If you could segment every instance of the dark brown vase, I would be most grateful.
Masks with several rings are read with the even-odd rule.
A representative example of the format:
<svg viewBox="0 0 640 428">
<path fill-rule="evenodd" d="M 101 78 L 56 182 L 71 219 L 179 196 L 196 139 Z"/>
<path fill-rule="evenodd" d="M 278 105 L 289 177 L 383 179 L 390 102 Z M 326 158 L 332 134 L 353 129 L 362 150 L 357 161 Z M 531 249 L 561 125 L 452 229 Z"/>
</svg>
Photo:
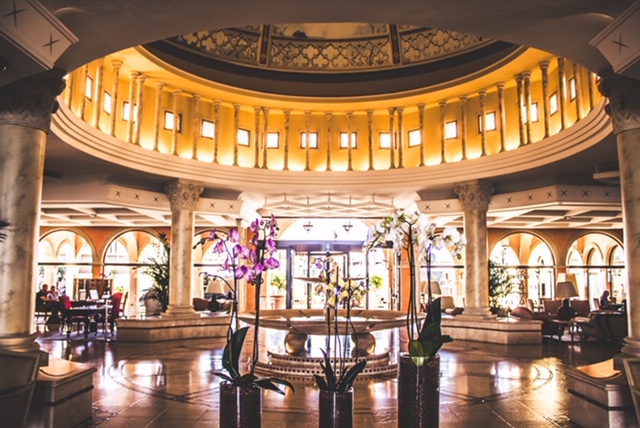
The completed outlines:
<svg viewBox="0 0 640 428">
<path fill-rule="evenodd" d="M 353 391 L 351 390 L 344 393 L 331 392 L 320 390 L 319 395 L 319 428 L 351 428 L 353 425 Z"/>
<path fill-rule="evenodd" d="M 260 389 L 256 387 L 242 386 L 234 386 L 227 382 L 220 382 L 220 405 L 219 418 L 221 427 L 230 428 L 259 428 L 261 425 L 261 405 L 262 393 Z"/>
<path fill-rule="evenodd" d="M 440 359 L 439 355 L 424 361 L 420 368 L 406 353 L 399 356 L 398 373 L 398 392 L 397 396 L 398 406 L 398 428 L 430 428 L 439 426 L 440 380 Z"/>
</svg>

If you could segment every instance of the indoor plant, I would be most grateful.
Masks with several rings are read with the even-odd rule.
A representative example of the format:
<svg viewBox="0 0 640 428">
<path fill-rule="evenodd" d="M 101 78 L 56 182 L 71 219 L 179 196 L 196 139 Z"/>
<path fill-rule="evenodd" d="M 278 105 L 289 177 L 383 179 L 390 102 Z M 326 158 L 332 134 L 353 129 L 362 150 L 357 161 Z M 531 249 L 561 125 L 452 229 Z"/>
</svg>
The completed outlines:
<svg viewBox="0 0 640 428">
<path fill-rule="evenodd" d="M 447 335 L 443 335 L 441 329 L 441 311 L 440 298 L 433 299 L 431 288 L 431 265 L 433 261 L 433 250 L 448 247 L 456 258 L 460 258 L 462 249 L 466 243 L 464 238 L 455 228 L 446 228 L 439 234 L 434 223 L 423 224 L 419 213 L 409 214 L 402 209 L 385 218 L 378 224 L 371 227 L 365 247 L 371 249 L 391 242 L 395 253 L 399 256 L 405 251 L 409 268 L 410 279 L 406 326 L 409 341 L 407 353 L 399 355 L 398 384 L 398 426 L 426 427 L 439 425 L 439 357 L 438 352 L 443 344 L 453 340 Z M 419 305 L 416 272 L 416 267 L 420 261 L 426 267 L 428 290 L 428 308 L 426 317 L 422 320 L 418 310 Z"/>
<path fill-rule="evenodd" d="M 144 293 L 141 298 L 147 308 L 153 307 L 147 304 L 147 299 L 152 300 L 156 299 L 160 303 L 162 312 L 166 311 L 169 304 L 170 261 L 170 248 L 166 233 L 159 233 L 158 240 L 164 251 L 159 254 L 158 258 L 152 257 L 145 262 L 145 266 L 142 272 L 152 278 L 154 282 L 153 286 Z"/>
<path fill-rule="evenodd" d="M 249 327 L 243 327 L 233 331 L 233 315 L 230 320 L 227 342 L 223 352 L 222 365 L 223 371 L 213 373 L 224 380 L 220 384 L 220 426 L 229 427 L 259 427 L 261 423 L 261 390 L 265 389 L 284 394 L 284 390 L 277 385 L 282 385 L 294 391 L 293 385 L 285 380 L 273 378 L 260 378 L 254 373 L 258 357 L 258 342 L 260 311 L 260 295 L 264 271 L 278 268 L 279 262 L 273 256 L 276 250 L 275 244 L 278 228 L 276 219 L 272 216 L 269 220 L 257 219 L 252 222 L 249 228 L 252 234 L 248 247 L 239 243 L 239 232 L 235 229 L 231 229 L 226 240 L 219 236 L 215 230 L 207 237 L 200 240 L 193 248 L 208 241 L 216 241 L 214 250 L 228 255 L 222 268 L 231 271 L 234 281 L 233 297 L 237 303 L 237 280 L 244 279 L 254 286 L 256 307 L 254 325 L 254 338 L 249 371 L 243 375 L 240 371 L 239 359 Z"/>
<path fill-rule="evenodd" d="M 333 261 L 329 255 L 323 259 L 319 258 L 315 260 L 316 266 L 321 269 L 326 282 L 316 287 L 316 293 L 324 294 L 327 328 L 327 349 L 322 351 L 324 361 L 320 363 L 324 376 L 313 374 L 317 385 L 320 390 L 319 397 L 319 427 L 339 427 L 346 428 L 352 426 L 353 402 L 353 395 L 352 386 L 356 378 L 364 369 L 366 365 L 366 360 L 358 361 L 358 345 L 356 340 L 355 348 L 356 362 L 352 367 L 347 367 L 347 348 L 346 344 L 349 339 L 349 333 L 355 333 L 351 320 L 351 308 L 354 303 L 359 304 L 361 299 L 366 295 L 367 290 L 365 284 L 359 284 L 351 280 L 344 281 L 340 276 L 339 268 Z M 339 310 L 341 305 L 344 309 L 344 324 L 342 341 L 340 337 Z"/>
</svg>

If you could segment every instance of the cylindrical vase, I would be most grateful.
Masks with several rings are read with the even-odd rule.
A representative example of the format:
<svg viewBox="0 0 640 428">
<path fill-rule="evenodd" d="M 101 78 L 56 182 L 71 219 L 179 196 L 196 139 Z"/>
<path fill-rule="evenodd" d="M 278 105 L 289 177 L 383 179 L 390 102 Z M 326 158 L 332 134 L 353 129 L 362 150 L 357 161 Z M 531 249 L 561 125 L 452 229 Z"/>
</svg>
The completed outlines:
<svg viewBox="0 0 640 428">
<path fill-rule="evenodd" d="M 439 355 L 429 359 L 420 359 L 423 361 L 415 361 L 407 354 L 400 354 L 398 364 L 398 392 L 397 396 L 398 424 L 398 428 L 435 428 L 439 426 L 440 380 L 440 359 Z"/>
<path fill-rule="evenodd" d="M 332 392 L 320 390 L 319 397 L 319 428 L 351 428 L 353 425 L 353 392 L 350 390 L 344 393 Z"/>
<path fill-rule="evenodd" d="M 228 382 L 220 382 L 220 405 L 219 418 L 221 427 L 230 428 L 259 428 L 261 425 L 261 407 L 262 393 L 260 388 L 249 386 L 235 386 Z"/>
</svg>

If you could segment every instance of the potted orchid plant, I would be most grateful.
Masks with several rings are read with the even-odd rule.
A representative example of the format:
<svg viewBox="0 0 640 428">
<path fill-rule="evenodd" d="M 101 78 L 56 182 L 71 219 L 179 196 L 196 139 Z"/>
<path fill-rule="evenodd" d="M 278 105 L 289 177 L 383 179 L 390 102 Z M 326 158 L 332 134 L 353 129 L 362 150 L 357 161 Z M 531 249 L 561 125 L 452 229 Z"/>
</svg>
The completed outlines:
<svg viewBox="0 0 640 428">
<path fill-rule="evenodd" d="M 222 365 L 223 371 L 213 373 L 224 380 L 220 384 L 220 426 L 229 427 L 259 427 L 261 423 L 261 389 L 270 390 L 284 395 L 285 391 L 277 385 L 287 387 L 294 391 L 293 385 L 286 380 L 260 377 L 255 374 L 255 369 L 258 358 L 258 342 L 260 311 L 260 296 L 264 270 L 278 269 L 279 263 L 274 256 L 276 249 L 275 244 L 278 228 L 276 219 L 272 216 L 269 220 L 257 219 L 250 224 L 249 230 L 253 234 L 247 247 L 239 242 L 239 234 L 237 229 L 231 229 L 226 239 L 215 230 L 208 236 L 202 239 L 194 246 L 203 245 L 208 241 L 215 241 L 214 251 L 228 255 L 222 267 L 233 274 L 233 293 L 234 302 L 229 326 L 227 343 L 223 352 Z M 234 317 L 237 322 L 237 292 L 238 281 L 243 279 L 254 286 L 256 307 L 254 325 L 254 337 L 249 370 L 246 374 L 240 371 L 240 356 L 249 327 L 237 328 L 233 331 Z"/>
<path fill-rule="evenodd" d="M 360 283 L 349 279 L 345 280 L 340 276 L 339 267 L 328 254 L 325 258 L 316 258 L 315 266 L 322 270 L 326 282 L 318 284 L 315 289 L 316 293 L 324 295 L 325 299 L 325 317 L 327 324 L 327 350 L 322 350 L 323 360 L 320 364 L 324 376 L 314 374 L 315 381 L 320 390 L 319 399 L 319 427 L 352 427 L 353 411 L 353 395 L 352 386 L 357 377 L 364 369 L 366 365 L 366 360 L 358 361 L 358 341 L 355 349 L 356 363 L 350 367 L 347 366 L 347 343 L 350 333 L 355 333 L 351 318 L 351 309 L 353 305 L 359 305 L 367 292 L 367 288 L 364 282 Z M 342 305 L 344 309 L 344 321 L 342 341 L 340 337 L 339 309 Z"/>
<path fill-rule="evenodd" d="M 409 300 L 407 309 L 406 328 L 409 341 L 408 352 L 399 356 L 398 384 L 398 416 L 399 426 L 439 426 L 439 351 L 444 343 L 453 341 L 450 336 L 441 334 L 441 309 L 440 298 L 433 299 L 431 287 L 431 270 L 434 257 L 434 250 L 447 247 L 456 258 L 461 258 L 461 252 L 466 244 L 465 238 L 454 228 L 445 228 L 439 233 L 435 224 L 423 222 L 419 213 L 407 213 L 402 209 L 385 218 L 378 224 L 371 227 L 365 246 L 369 250 L 392 241 L 395 254 L 399 256 L 405 251 L 410 273 Z M 416 267 L 426 266 L 428 290 L 428 306 L 427 315 L 423 318 L 419 311 L 419 295 L 417 288 Z"/>
</svg>

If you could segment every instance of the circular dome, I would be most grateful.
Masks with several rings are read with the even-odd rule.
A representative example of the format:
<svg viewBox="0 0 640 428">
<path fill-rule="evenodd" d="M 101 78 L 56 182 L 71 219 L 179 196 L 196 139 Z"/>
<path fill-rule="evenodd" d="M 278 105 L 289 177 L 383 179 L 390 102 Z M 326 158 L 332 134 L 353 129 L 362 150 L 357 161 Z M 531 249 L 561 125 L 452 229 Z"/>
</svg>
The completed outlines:
<svg viewBox="0 0 640 428">
<path fill-rule="evenodd" d="M 146 49 L 165 62 L 200 77 L 235 87 L 280 95 L 336 97 L 388 94 L 445 84 L 470 78 L 474 73 L 500 66 L 520 51 L 515 45 L 468 34 L 431 28 L 402 25 L 363 23 L 317 23 L 313 24 L 295 24 L 261 25 L 202 31 L 183 35 L 145 45 Z"/>
</svg>

